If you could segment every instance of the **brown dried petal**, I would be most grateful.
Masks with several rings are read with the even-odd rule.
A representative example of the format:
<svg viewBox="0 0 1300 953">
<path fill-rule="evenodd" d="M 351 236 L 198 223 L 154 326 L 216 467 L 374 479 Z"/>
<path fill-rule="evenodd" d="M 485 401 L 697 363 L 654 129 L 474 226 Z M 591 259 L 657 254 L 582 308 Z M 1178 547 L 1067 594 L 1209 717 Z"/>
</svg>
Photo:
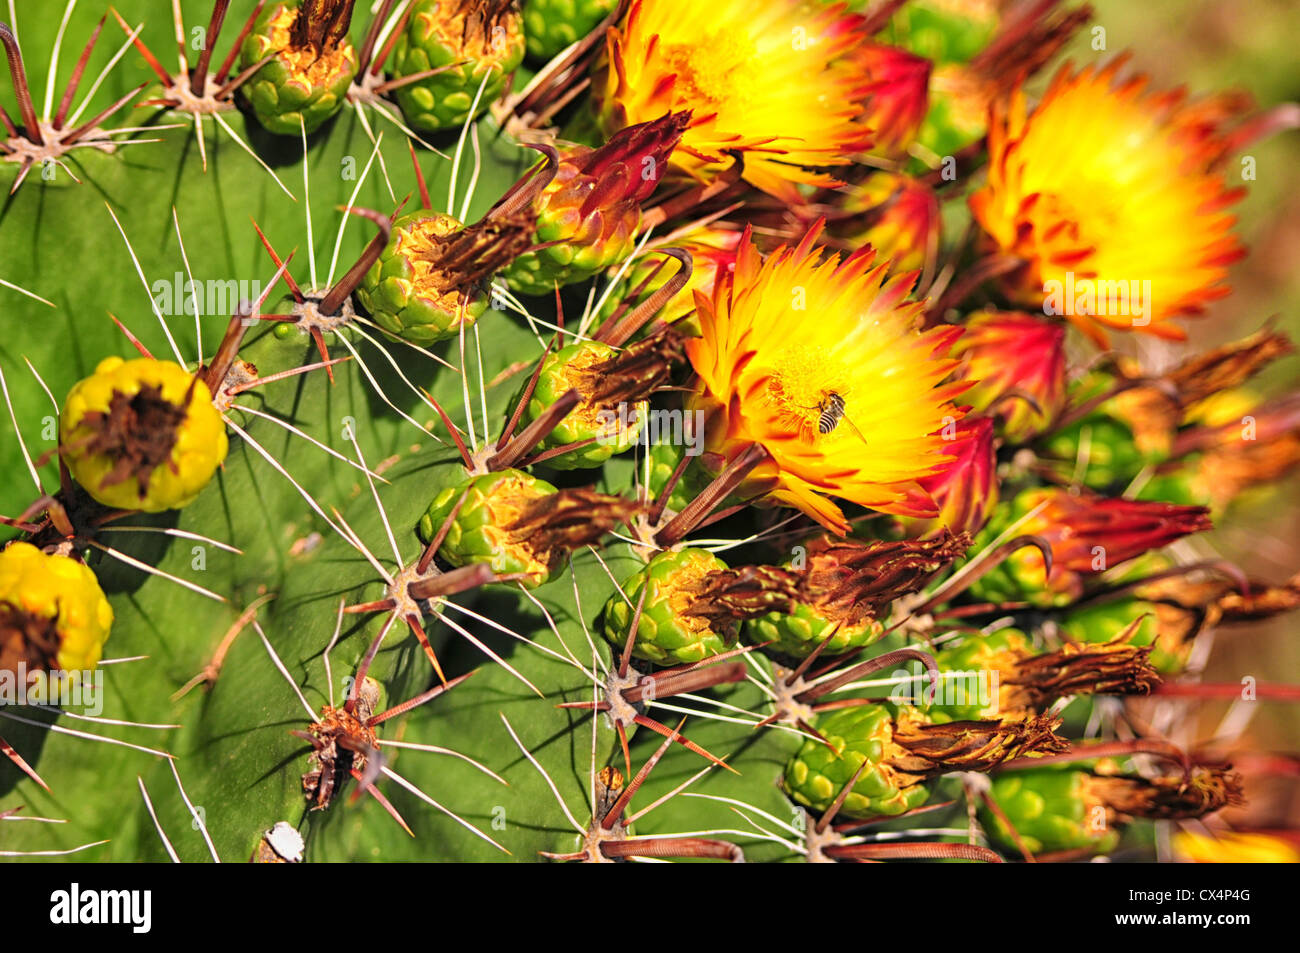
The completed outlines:
<svg viewBox="0 0 1300 953">
<path fill-rule="evenodd" d="M 528 249 L 532 243 L 536 220 L 526 211 L 489 220 L 486 218 L 435 241 L 430 252 L 430 270 L 438 276 L 443 291 L 469 293 Z"/>
<path fill-rule="evenodd" d="M 1060 698 L 1076 694 L 1103 694 L 1146 695 L 1160 684 L 1160 677 L 1149 661 L 1151 647 L 1138 647 L 1116 640 L 1100 645 L 1069 643 L 1058 651 L 1028 656 L 1018 661 L 1014 672 L 1005 677 L 1006 683 L 1013 687 L 1011 707 L 1041 710 Z"/>
<path fill-rule="evenodd" d="M 20 663 L 24 665 L 27 672 L 50 671 L 57 668 L 57 655 L 59 648 L 59 637 L 55 618 L 50 618 L 29 613 L 8 602 L 0 602 L 0 671 L 18 672 Z"/>
<path fill-rule="evenodd" d="M 883 541 L 867 543 L 823 535 L 807 545 L 807 568 L 801 573 L 800 600 L 821 609 L 828 617 L 841 620 L 848 625 L 855 625 L 885 617 L 891 603 L 900 597 L 917 591 L 939 570 L 964 554 L 972 544 L 969 536 L 944 530 L 939 536 L 924 540 Z"/>
<path fill-rule="evenodd" d="M 620 524 L 629 524 L 641 509 L 640 505 L 622 498 L 585 489 L 564 489 L 554 493 L 547 493 L 524 504 L 518 517 L 504 528 L 510 535 L 511 541 L 524 546 L 541 562 L 549 566 L 568 553 L 597 541 Z"/>
<path fill-rule="evenodd" d="M 348 34 L 355 0 L 304 0 L 290 28 L 291 45 L 297 49 L 310 48 L 318 53 L 335 48 Z"/>
<path fill-rule="evenodd" d="M 967 721 L 933 724 L 912 718 L 899 719 L 894 726 L 893 741 L 906 752 L 893 757 L 890 762 L 895 769 L 923 778 L 957 770 L 987 771 L 1009 759 L 1030 753 L 1052 754 L 1066 750 L 1069 744 L 1054 733 L 1061 723 L 1060 717 L 1041 714 L 1003 723 L 995 720 Z"/>
<path fill-rule="evenodd" d="M 144 385 L 134 396 L 115 391 L 110 401 L 108 412 L 92 411 L 84 414 L 79 425 L 90 431 L 90 436 L 77 446 L 76 450 L 108 456 L 116 461 L 113 469 L 101 480 L 101 487 L 112 486 L 130 479 L 136 479 L 140 496 L 145 496 L 153 470 L 166 461 L 175 469 L 175 464 L 169 460 L 180 427 L 185 419 L 194 388 L 192 382 L 183 406 L 178 406 L 163 398 L 160 385 Z"/>
<path fill-rule="evenodd" d="M 756 618 L 771 611 L 792 612 L 798 599 L 800 577 L 797 572 L 769 566 L 750 566 L 709 573 L 702 577 L 695 590 L 690 594 L 691 604 L 684 614 L 707 618 L 711 625 L 725 621 Z"/>
<path fill-rule="evenodd" d="M 613 407 L 620 403 L 634 403 L 647 398 L 658 389 L 669 383 L 673 368 L 684 360 L 683 340 L 679 334 L 669 329 L 628 346 L 609 359 L 591 365 L 579 374 L 576 383 L 586 404 L 601 407 Z"/>
<path fill-rule="evenodd" d="M 1150 779 L 1133 777 L 1094 777 L 1088 780 L 1089 795 L 1120 815 L 1153 819 L 1174 819 L 1199 818 L 1224 807 L 1243 803 L 1242 777 L 1227 766 L 1218 767 L 1196 766 L 1187 778 L 1179 774 Z"/>
</svg>

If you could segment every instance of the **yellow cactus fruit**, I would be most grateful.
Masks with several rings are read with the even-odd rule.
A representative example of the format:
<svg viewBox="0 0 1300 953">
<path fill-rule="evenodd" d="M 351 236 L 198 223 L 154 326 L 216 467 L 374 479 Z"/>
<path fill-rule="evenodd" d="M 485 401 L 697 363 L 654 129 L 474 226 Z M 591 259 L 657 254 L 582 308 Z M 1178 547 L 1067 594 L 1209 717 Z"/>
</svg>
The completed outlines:
<svg viewBox="0 0 1300 953">
<path fill-rule="evenodd" d="M 18 672 L 22 662 L 30 682 L 33 675 L 42 680 L 48 672 L 79 673 L 93 670 L 98 664 L 115 615 L 92 571 L 78 560 L 64 555 L 48 554 L 26 542 L 13 542 L 0 553 L 0 672 Z"/>
<path fill-rule="evenodd" d="M 145 358 L 132 360 L 111 357 L 101 361 L 92 375 L 76 384 L 68 394 L 60 420 L 60 446 L 63 459 L 77 482 L 100 503 L 117 508 L 156 512 L 186 506 L 205 487 L 227 454 L 228 444 L 223 421 L 204 382 L 175 363 Z"/>
</svg>

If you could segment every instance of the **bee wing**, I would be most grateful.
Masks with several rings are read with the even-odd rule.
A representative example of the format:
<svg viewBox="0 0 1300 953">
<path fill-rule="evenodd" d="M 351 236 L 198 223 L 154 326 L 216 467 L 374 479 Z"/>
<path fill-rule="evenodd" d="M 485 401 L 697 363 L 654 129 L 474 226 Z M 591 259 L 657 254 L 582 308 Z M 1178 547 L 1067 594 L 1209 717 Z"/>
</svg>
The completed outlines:
<svg viewBox="0 0 1300 953">
<path fill-rule="evenodd" d="M 869 444 L 865 437 L 857 426 L 852 421 L 847 414 L 842 416 L 843 420 L 852 430 L 863 443 L 865 445 L 869 446 Z"/>
</svg>

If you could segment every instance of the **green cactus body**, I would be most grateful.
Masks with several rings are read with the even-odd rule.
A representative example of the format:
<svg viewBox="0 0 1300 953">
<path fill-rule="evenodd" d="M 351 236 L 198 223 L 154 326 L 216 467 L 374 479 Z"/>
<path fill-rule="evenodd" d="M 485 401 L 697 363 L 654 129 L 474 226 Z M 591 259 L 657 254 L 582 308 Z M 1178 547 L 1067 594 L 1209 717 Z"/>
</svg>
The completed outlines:
<svg viewBox="0 0 1300 953">
<path fill-rule="evenodd" d="M 475 0 L 417 0 L 411 10 L 408 25 L 396 42 L 389 64 L 395 77 L 405 77 L 433 69 L 443 69 L 439 74 L 396 88 L 394 94 L 409 124 L 418 130 L 433 131 L 457 127 L 482 114 L 503 91 L 507 78 L 522 61 L 526 47 L 521 16 L 511 8 Z M 498 16 L 486 18 L 477 8 L 489 5 L 503 7 Z"/>
<path fill-rule="evenodd" d="M 1003 772 L 995 776 L 989 794 L 1014 827 L 1024 847 L 1033 853 L 1090 848 L 1096 852 L 1109 852 L 1118 845 L 1120 835 L 1107 820 L 1107 813 L 1103 805 L 1091 803 L 1087 789 L 1091 774 L 1072 768 L 1044 768 Z M 1015 840 L 1003 822 L 985 807 L 980 809 L 980 819 L 992 838 L 1007 851 L 1017 851 Z"/>
<path fill-rule="evenodd" d="M 617 0 L 527 0 L 523 13 L 528 56 L 540 60 L 550 60 L 567 47 L 588 35 L 617 5 Z"/>
<path fill-rule="evenodd" d="M 753 644 L 770 643 L 766 649 L 791 658 L 803 659 L 826 640 L 839 623 L 811 605 L 799 603 L 793 613 L 772 612 L 745 623 L 744 632 L 746 640 Z M 872 620 L 856 625 L 841 625 L 822 653 L 827 657 L 841 655 L 872 644 L 883 635 L 884 627 L 878 621 Z"/>
<path fill-rule="evenodd" d="M 903 42 L 957 69 L 989 34 L 978 15 L 968 33 L 924 38 L 932 11 L 1006 7 L 1000 0 L 912 0 L 891 16 L 894 32 L 851 29 L 826 1 L 823 20 L 789 4 L 732 4 L 723 17 L 689 3 L 639 0 L 620 41 L 587 34 L 609 61 L 555 75 L 516 116 L 498 98 L 526 44 L 518 25 L 527 15 L 535 44 L 561 44 L 587 30 L 613 0 L 181 2 L 186 66 L 177 65 L 169 2 L 112 0 L 135 45 L 109 16 L 81 73 L 78 58 L 109 4 L 16 3 L 1 137 L 0 296 L 7 321 L 1 359 L 0 691 L 23 684 L 29 698 L 81 686 L 83 704 L 0 707 L 0 857 L 4 862 L 538 862 L 584 849 L 602 859 L 784 862 L 799 858 L 787 842 L 735 833 L 731 802 L 779 819 L 849 796 L 841 817 L 890 818 L 884 846 L 944 857 L 929 844 L 966 825 L 963 805 L 915 814 L 961 790 L 960 773 L 1057 750 L 1044 737 L 1053 716 L 972 723 L 992 713 L 946 694 L 925 710 L 889 702 L 820 713 L 807 689 L 825 658 L 791 685 L 757 651 L 720 657 L 759 641 L 788 668 L 830 633 L 843 666 L 923 643 L 988 596 L 1019 600 L 1045 584 L 1031 550 L 932 612 L 918 602 L 964 563 L 965 537 L 931 553 L 894 522 L 922 505 L 913 484 L 940 418 L 973 401 L 952 363 L 969 314 L 919 339 L 913 279 L 869 276 L 891 255 L 831 261 L 856 247 L 835 216 L 794 252 L 803 229 L 780 215 L 793 193 L 852 219 L 898 209 L 822 188 L 865 148 L 864 80 L 831 49 L 856 56 L 867 43 Z M 1090 418 L 1088 484 L 1145 499 L 1212 490 L 1217 507 L 1293 462 L 1299 401 L 1293 363 L 1268 367 L 1264 394 L 1204 397 L 1284 346 L 1253 344 L 1227 357 L 1184 352 L 1178 372 L 1145 363 L 1094 372 L 1095 389 L 1077 384 L 1054 420 L 1130 376 L 1146 381 Z M 1138 577 L 1133 592 L 1014 613 L 1097 649 L 1131 627 L 1130 643 L 1164 673 L 1178 673 L 1202 628 L 1295 610 L 1296 565 L 1258 566 L 1249 592 L 1204 573 L 1143 578 L 1168 565 L 1151 553 L 1088 570 L 1087 547 L 1046 517 L 1033 528 L 1071 555 L 1071 597 Z M 992 771 L 995 798 L 1035 850 L 1104 850 L 1153 859 L 1156 819 L 1214 806 L 1234 793 L 1189 785 L 1173 762 L 1160 784 L 1130 763 Z M 575 336 L 582 302 L 598 298 L 619 264 L 554 297 L 526 299 L 528 315 L 490 313 L 508 263 L 549 237 L 555 253 L 532 258 L 533 287 L 586 274 L 627 249 L 623 231 L 654 207 L 655 233 L 609 292 L 606 305 L 584 315 L 586 336 L 622 307 L 615 346 L 581 344 L 555 354 L 515 425 L 516 438 L 571 386 L 584 397 L 542 450 L 598 436 L 601 409 L 692 406 L 702 426 L 684 441 L 649 416 L 636 431 L 516 470 L 483 473 L 493 454 L 528 462 L 534 441 L 491 446 L 516 407 L 509 400 L 543 358 L 548 327 Z M 1131 110 L 1147 153 L 1187 153 L 1186 167 L 1162 163 L 1212 213 L 1171 217 L 1171 230 L 1226 263 L 1237 232 L 1267 234 L 1270 220 L 1227 225 L 1229 189 L 1205 168 L 1243 125 L 1115 75 L 1115 100 L 1075 79 L 1060 100 L 1093 105 L 1125 127 Z M 1121 136 L 1082 144 L 1050 135 L 1054 108 L 1025 118 L 1024 183 L 1084 155 L 1101 175 L 1094 192 L 1121 205 L 1156 194 Z M 112 386 L 91 406 L 80 382 L 149 349 L 172 363 L 185 406 L 208 417 L 201 449 L 220 457 L 181 495 L 156 493 L 154 476 L 187 474 L 174 393 Z M 1070 495 L 1021 463 L 1052 446 L 1051 463 L 1070 473 L 1084 435 L 1043 430 L 997 449 L 1006 476 L 987 515 L 992 534 L 1027 512 L 1023 487 Z M 727 520 L 659 534 L 683 549 L 646 556 L 649 506 L 638 485 L 666 505 L 665 526 L 760 435 L 772 459 L 713 509 Z M 606 230 L 539 200 L 551 168 L 523 143 L 535 123 L 561 128 L 564 161 L 579 162 L 581 140 L 603 159 L 584 165 Z M 826 557 L 846 568 L 842 590 L 776 565 L 827 500 L 847 511 L 832 544 L 902 545 L 897 554 Z M 849 394 L 834 440 L 812 430 L 776 441 L 781 416 L 806 418 L 824 388 L 868 364 L 882 392 Z M 1043 233 L 1063 212 L 1016 201 L 1015 161 L 977 226 L 993 233 L 1026 222 L 1049 255 L 1070 243 Z M 947 671 L 991 670 L 1027 640 L 1010 629 L 956 644 L 939 641 Z M 1114 706 L 1076 693 L 1059 744 L 1124 739 Z M 772 330 L 847 310 L 879 324 L 805 352 L 809 342 Z M 1156 305 L 1208 302 L 1217 265 L 1188 262 Z M 790 26 L 831 31 L 803 65 L 767 55 L 732 61 L 750 42 L 789 50 Z M 974 113 L 961 90 L 936 94 L 932 118 L 958 137 L 937 150 L 952 156 Z M 405 89 L 378 89 L 398 74 L 353 76 L 366 34 L 381 72 L 456 64 Z M 1221 522 L 1265 554 L 1284 505 Z M 464 65 L 467 16 L 505 17 L 504 50 L 487 41 Z M 1148 429 L 1201 455 L 1164 459 L 1144 487 Z M 951 201 L 938 261 L 954 259 L 973 212 Z M 817 859 L 851 860 L 856 839 L 810 832 Z M 1280 740 L 1285 705 L 1259 705 L 1254 740 Z M 977 148 L 964 155 L 958 190 L 997 177 Z M 450 153 L 466 128 L 451 202 L 451 166 L 388 119 Z M 1111 329 L 1120 352 L 1175 323 Z M 703 176 L 650 182 L 670 151 Z M 1261 639 L 1218 640 L 1242 672 Z M 1114 235 L 1083 227 L 1100 247 L 1090 264 L 1116 263 Z M 734 570 L 702 548 L 707 536 L 737 543 Z M 618 102 L 625 149 L 594 127 Z M 746 348 L 677 339 L 697 324 Z M 1033 21 L 1056 39 L 1077 3 Z M 418 194 L 417 167 L 439 207 L 467 224 L 402 197 Z M 860 426 L 870 466 L 842 471 Z M 831 632 L 833 619 L 910 622 L 883 636 L 875 622 Z M 962 254 L 947 287 L 960 291 L 977 277 Z M 1019 856 L 995 817 L 984 824 L 1008 860 Z M 654 21 L 667 7 L 686 22 L 676 38 Z M 787 277 L 808 293 L 806 317 L 792 310 Z M 780 163 L 785 149 L 825 157 L 797 168 Z M 1042 687 L 1023 659 L 1018 699 Z M 1105 209 L 1079 208 L 1080 226 L 1104 225 Z M 801 717 L 831 744 L 791 735 Z M 671 116 L 692 106 L 685 146 Z M 686 711 L 694 712 L 659 757 L 661 743 Z M 617 673 L 631 637 L 636 671 Z"/>
<path fill-rule="evenodd" d="M 458 501 L 464 494 L 464 502 L 450 526 L 438 554 L 454 566 L 482 563 L 489 565 L 498 575 L 526 574 L 523 584 L 531 588 L 542 584 L 550 579 L 557 566 L 543 563 L 530 551 L 526 540 L 515 539 L 506 527 L 517 517 L 524 503 L 555 492 L 556 488 L 547 482 L 522 471 L 508 469 L 474 477 L 464 482 L 444 489 L 436 495 L 418 524 L 419 537 L 427 543 L 435 536 Z"/>
<path fill-rule="evenodd" d="M 357 299 L 381 328 L 389 334 L 420 345 L 426 345 L 457 336 L 461 327 L 471 327 L 488 307 L 489 300 L 486 294 L 466 294 L 460 289 L 442 287 L 442 278 L 430 263 L 432 249 L 438 240 L 461 230 L 462 224 L 449 214 L 418 209 L 395 220 L 388 246 L 367 273 L 356 292 Z"/>
<path fill-rule="evenodd" d="M 576 469 L 597 467 L 614 455 L 626 451 L 637 443 L 643 425 L 644 407 L 626 408 L 623 418 L 619 418 L 619 407 L 601 408 L 583 399 L 544 439 L 538 447 L 544 450 L 595 438 L 595 442 L 547 459 L 545 464 L 557 469 Z M 546 358 L 524 415 L 524 424 L 534 420 L 571 388 L 576 388 L 581 396 L 590 386 L 583 380 L 588 369 L 615 356 L 618 349 L 593 341 L 581 341 L 558 350 Z"/>
<path fill-rule="evenodd" d="M 736 641 L 739 623 L 729 623 L 721 633 L 711 626 L 706 618 L 684 614 L 691 604 L 691 586 L 710 572 L 727 569 L 726 564 L 707 551 L 696 549 L 660 552 L 643 568 L 623 583 L 622 592 L 611 596 L 604 609 L 604 636 L 613 646 L 622 647 L 626 641 L 637 603 L 646 592 L 633 653 L 637 658 L 664 665 L 698 662 L 721 653 Z"/>
<path fill-rule="evenodd" d="M 261 125 L 272 133 L 295 136 L 312 133 L 341 109 L 358 67 L 356 52 L 346 36 L 336 45 L 318 53 L 310 48 L 295 49 L 290 46 L 290 30 L 301 6 L 301 0 L 283 0 L 266 6 L 243 43 L 240 53 L 241 68 L 249 68 L 271 53 L 276 55 L 240 88 Z"/>
<path fill-rule="evenodd" d="M 927 787 L 897 773 L 887 762 L 899 750 L 893 742 L 893 720 L 889 709 L 882 705 L 866 705 L 837 711 L 818 719 L 815 726 L 831 747 L 816 740 L 808 739 L 786 765 L 783 781 L 787 792 L 798 803 L 817 813 L 826 811 L 865 761 L 870 764 L 845 799 L 839 813 L 842 817 L 861 818 L 877 815 L 897 815 L 920 806 L 929 797 Z"/>
</svg>

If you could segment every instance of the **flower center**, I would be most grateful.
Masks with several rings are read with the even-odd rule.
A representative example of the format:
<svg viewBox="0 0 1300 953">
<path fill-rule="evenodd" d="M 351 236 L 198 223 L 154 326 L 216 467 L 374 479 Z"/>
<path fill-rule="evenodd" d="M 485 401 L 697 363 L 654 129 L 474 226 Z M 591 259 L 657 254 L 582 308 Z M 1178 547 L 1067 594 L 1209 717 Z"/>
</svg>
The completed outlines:
<svg viewBox="0 0 1300 953">
<path fill-rule="evenodd" d="M 752 63 L 758 58 L 752 42 L 746 42 L 732 33 L 719 31 L 706 34 L 699 42 L 662 44 L 661 53 L 668 67 L 676 76 L 674 91 L 679 102 L 688 104 L 700 112 L 700 104 L 712 106 L 744 103 L 746 91 L 752 87 Z"/>
<path fill-rule="evenodd" d="M 837 414 L 833 395 L 838 395 L 847 406 L 847 368 L 840 362 L 830 359 L 823 349 L 805 344 L 796 344 L 783 349 L 777 356 L 767 381 L 766 402 L 770 405 L 773 415 L 785 425 L 797 430 L 808 439 L 821 436 L 819 423 L 834 421 L 825 436 L 835 432 L 844 408 L 840 406 Z"/>
</svg>

